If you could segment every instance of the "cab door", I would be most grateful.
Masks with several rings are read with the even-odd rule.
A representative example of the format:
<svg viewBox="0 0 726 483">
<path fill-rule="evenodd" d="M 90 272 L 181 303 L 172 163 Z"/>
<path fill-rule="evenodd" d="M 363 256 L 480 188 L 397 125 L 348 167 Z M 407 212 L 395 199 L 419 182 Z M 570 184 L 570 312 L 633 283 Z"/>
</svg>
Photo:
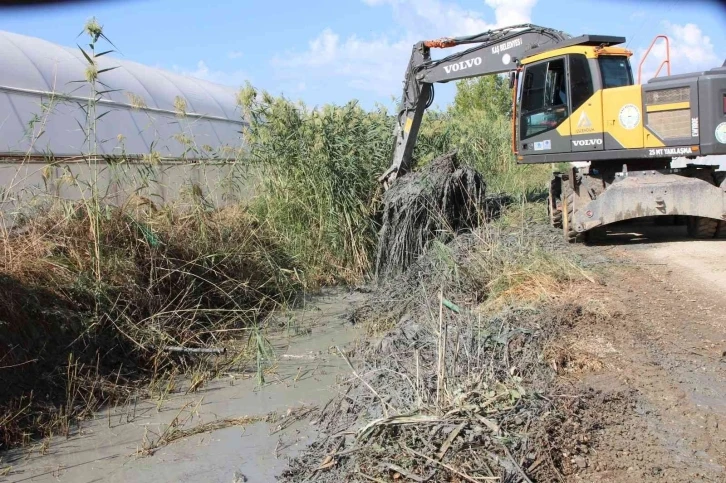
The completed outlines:
<svg viewBox="0 0 726 483">
<path fill-rule="evenodd" d="M 568 56 L 569 71 L 568 80 L 572 113 L 569 121 L 570 125 L 572 152 L 599 151 L 604 149 L 602 90 L 595 92 L 591 64 L 584 54 L 572 54 Z"/>
<path fill-rule="evenodd" d="M 570 112 L 567 79 L 567 64 L 565 55 L 526 65 L 523 72 L 518 135 L 518 145 L 519 153 L 524 156 L 571 152 L 570 127 L 568 120 Z"/>
</svg>

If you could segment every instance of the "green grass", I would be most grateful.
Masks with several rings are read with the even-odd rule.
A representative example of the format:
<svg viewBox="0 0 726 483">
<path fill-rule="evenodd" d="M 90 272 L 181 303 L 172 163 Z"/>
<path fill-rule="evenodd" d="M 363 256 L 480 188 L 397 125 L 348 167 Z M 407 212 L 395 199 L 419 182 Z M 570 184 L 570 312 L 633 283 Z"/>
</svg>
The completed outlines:
<svg viewBox="0 0 726 483">
<path fill-rule="evenodd" d="M 519 203 L 506 208 L 500 219 L 476 232 L 479 238 L 468 265 L 465 269 L 482 292 L 487 294 L 487 306 L 497 309 L 505 304 L 539 302 L 561 295 L 569 283 L 587 278 L 575 255 L 568 251 L 558 232 L 547 227 L 546 203 L 523 200 Z"/>
<path fill-rule="evenodd" d="M 544 190 L 549 179 L 552 169 L 550 165 L 518 165 L 512 150 L 510 119 L 504 115 L 492 116 L 486 112 L 472 111 L 459 112 L 455 110 L 441 112 L 431 112 L 426 115 L 415 154 L 421 163 L 426 163 L 442 153 L 457 149 L 461 160 L 469 164 L 483 174 L 490 192 L 502 192 L 517 196 L 521 195 L 530 198 L 539 194 Z"/>
<path fill-rule="evenodd" d="M 259 195 L 251 207 L 257 215 L 268 222 L 287 251 L 306 271 L 306 279 L 312 284 L 360 281 L 370 271 L 379 227 L 376 220 L 382 191 L 376 179 L 391 162 L 393 117 L 382 108 L 368 111 L 362 109 L 354 101 L 342 106 L 328 105 L 314 109 L 301 103 L 259 92 L 249 85 L 240 91 L 238 100 L 250 125 L 245 135 L 249 145 L 249 159 L 260 179 Z M 453 108 L 447 111 L 431 111 L 426 114 L 414 155 L 419 167 L 442 154 L 458 148 L 460 161 L 474 167 L 484 175 L 489 192 L 502 192 L 529 199 L 543 196 L 551 170 L 549 165 L 517 166 L 511 147 L 511 126 L 507 115 L 480 110 Z"/>
</svg>

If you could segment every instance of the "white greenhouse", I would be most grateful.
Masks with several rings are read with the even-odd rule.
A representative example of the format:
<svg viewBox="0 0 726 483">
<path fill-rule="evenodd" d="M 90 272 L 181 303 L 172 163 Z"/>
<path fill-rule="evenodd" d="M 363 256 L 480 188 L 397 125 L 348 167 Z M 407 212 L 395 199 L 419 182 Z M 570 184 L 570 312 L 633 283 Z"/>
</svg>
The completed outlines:
<svg viewBox="0 0 726 483">
<path fill-rule="evenodd" d="M 98 70 L 116 68 L 99 74 L 98 79 L 104 84 L 96 90 L 110 91 L 102 94 L 96 109 L 96 118 L 102 117 L 96 127 L 97 153 L 101 155 L 124 155 L 141 156 L 154 152 L 163 158 L 181 158 L 189 156 L 190 146 L 200 150 L 204 147 L 220 153 L 223 146 L 239 147 L 243 121 L 235 100 L 235 89 L 153 68 L 107 55 L 98 58 Z M 78 47 L 64 47 L 36 38 L 0 31 L 0 143 L 0 154 L 7 156 L 48 155 L 59 157 L 77 156 L 87 152 L 86 115 L 83 108 L 91 95 L 91 86 L 85 79 L 88 62 Z"/>
<path fill-rule="evenodd" d="M 119 203 L 128 198 L 130 192 L 138 193 L 138 176 L 128 176 L 129 171 L 147 170 L 153 165 L 152 182 L 144 178 L 145 196 L 157 196 L 162 202 L 177 198 L 185 185 L 196 184 L 219 200 L 219 194 L 214 187 L 226 182 L 242 148 L 242 132 L 245 125 L 236 101 L 236 89 L 119 59 L 110 54 L 98 57 L 95 114 L 88 117 L 89 98 L 94 98 L 92 87 L 86 78 L 89 62 L 78 47 L 63 47 L 41 39 L 0 31 L 0 183 L 2 187 L 2 211 L 12 210 L 22 198 L 46 195 L 68 199 L 83 197 L 83 180 L 98 179 L 102 184 L 110 202 Z M 136 168 L 125 171 L 126 180 L 115 179 L 110 166 L 119 162 Z M 89 154 L 95 154 L 91 164 Z"/>
</svg>

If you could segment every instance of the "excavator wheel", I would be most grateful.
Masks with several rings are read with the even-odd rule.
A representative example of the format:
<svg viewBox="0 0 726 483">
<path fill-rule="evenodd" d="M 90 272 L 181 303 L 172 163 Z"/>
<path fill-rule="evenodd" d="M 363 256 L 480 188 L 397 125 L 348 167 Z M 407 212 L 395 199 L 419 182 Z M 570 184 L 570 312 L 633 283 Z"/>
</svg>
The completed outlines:
<svg viewBox="0 0 726 483">
<path fill-rule="evenodd" d="M 710 239 L 715 237 L 720 230 L 720 222 L 715 219 L 703 217 L 689 217 L 687 225 L 688 236 L 698 239 Z"/>
<path fill-rule="evenodd" d="M 726 221 L 720 221 L 716 233 L 715 237 L 718 238 L 722 239 L 726 239 Z"/>
<path fill-rule="evenodd" d="M 568 243 L 581 243 L 586 241 L 586 234 L 582 232 L 577 232 L 574 228 L 573 224 L 574 216 L 574 192 L 567 182 L 564 182 L 562 192 L 562 226 L 565 239 Z"/>
<path fill-rule="evenodd" d="M 675 225 L 676 223 L 676 217 L 674 216 L 658 216 L 654 218 L 654 224 L 657 226 L 668 226 Z"/>
<path fill-rule="evenodd" d="M 550 198 L 548 201 L 548 208 L 547 206 L 549 220 L 551 225 L 555 228 L 561 229 L 563 225 L 563 215 L 561 203 L 559 199 L 555 198 L 554 200 Z"/>
<path fill-rule="evenodd" d="M 726 182 L 726 172 L 724 171 L 716 171 L 713 175 L 715 184 L 718 188 L 719 187 Z"/>
<path fill-rule="evenodd" d="M 548 213 L 551 226 L 559 229 L 563 227 L 563 215 L 561 197 L 561 190 L 562 181 L 560 177 L 555 177 L 550 181 L 548 201 Z"/>
</svg>

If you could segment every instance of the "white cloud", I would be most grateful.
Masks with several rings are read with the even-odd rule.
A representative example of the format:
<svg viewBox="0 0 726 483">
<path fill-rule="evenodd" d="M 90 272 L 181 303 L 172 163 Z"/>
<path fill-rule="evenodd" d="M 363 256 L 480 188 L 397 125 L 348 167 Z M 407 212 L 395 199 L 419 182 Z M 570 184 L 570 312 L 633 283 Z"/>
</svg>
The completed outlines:
<svg viewBox="0 0 726 483">
<path fill-rule="evenodd" d="M 440 0 L 374 0 L 381 4 L 389 4 L 392 8 L 394 17 L 399 25 L 403 26 L 408 33 L 419 33 L 424 36 L 419 39 L 431 37 L 435 38 L 445 36 L 459 36 L 482 32 L 492 28 L 493 24 L 486 22 L 480 12 L 467 10 L 452 2 Z"/>
<path fill-rule="evenodd" d="M 690 23 L 683 25 L 672 24 L 668 22 L 664 22 L 665 27 L 671 32 L 673 41 L 671 48 L 671 56 L 674 62 L 679 61 L 686 61 L 692 65 L 714 67 L 717 60 L 714 49 L 714 46 L 709 36 L 704 35 L 701 29 L 695 24 Z"/>
<path fill-rule="evenodd" d="M 339 55 L 340 47 L 339 36 L 329 29 L 325 29 L 319 36 L 309 42 L 309 48 L 307 52 L 292 58 L 288 61 L 281 61 L 277 60 L 276 63 L 283 65 L 287 64 L 293 67 L 305 66 L 312 67 L 316 67 L 333 62 Z"/>
<path fill-rule="evenodd" d="M 334 76 L 353 88 L 373 92 L 379 95 L 399 95 L 404 72 L 414 43 L 423 39 L 469 35 L 499 27 L 529 22 L 533 8 L 538 0 L 520 0 L 516 3 L 509 0 L 485 0 L 481 5 L 494 21 L 487 20 L 482 12 L 467 10 L 451 0 L 361 0 L 367 5 L 374 8 L 388 7 L 401 34 L 393 38 L 383 35 L 372 35 L 364 38 L 354 35 L 343 38 L 330 28 L 324 30 L 316 37 L 309 41 L 307 50 L 290 52 L 274 57 L 272 64 L 281 78 L 297 78 L 311 85 L 317 79 L 322 83 Z"/>
<path fill-rule="evenodd" d="M 245 81 L 250 80 L 250 76 L 245 72 L 241 70 L 231 71 L 230 72 L 210 69 L 208 65 L 203 60 L 199 60 L 195 70 L 186 70 L 175 65 L 172 69 L 176 72 L 186 76 L 204 80 L 234 87 L 239 87 L 243 85 Z"/>
<path fill-rule="evenodd" d="M 227 57 L 230 59 L 237 59 L 241 57 L 242 57 L 243 53 L 240 51 L 230 51 L 229 53 L 228 51 Z"/>
<path fill-rule="evenodd" d="M 682 73 L 712 68 L 720 65 L 719 59 L 716 54 L 714 46 L 709 36 L 705 35 L 698 25 L 691 23 L 681 25 L 663 21 L 662 23 L 666 30 L 670 41 L 671 74 Z M 650 53 L 643 65 L 642 83 L 654 76 L 661 63 L 666 57 L 666 47 L 663 40 L 659 40 Z M 637 76 L 637 69 L 650 43 L 637 49 L 633 61 L 634 70 Z M 667 67 L 663 66 L 658 76 L 667 74 Z"/>
<path fill-rule="evenodd" d="M 530 22 L 532 10 L 538 0 L 520 0 L 516 2 L 509 0 L 484 0 L 483 4 L 489 7 L 493 11 L 495 22 L 486 21 L 482 12 L 464 9 L 454 2 L 441 0 L 363 0 L 363 2 L 371 6 L 390 5 L 393 9 L 397 20 L 413 31 L 436 31 L 435 36 L 457 36 L 478 33 L 494 28 L 509 26 Z"/>
<path fill-rule="evenodd" d="M 392 41 L 385 37 L 367 40 L 363 40 L 353 36 L 343 40 L 330 29 L 326 29 L 320 35 L 309 42 L 307 51 L 273 59 L 272 65 L 295 79 L 306 86 L 312 83 L 304 79 L 324 79 L 333 76 L 344 79 L 348 86 L 382 95 L 391 94 L 391 79 L 401 79 L 414 41 L 409 38 L 404 40 Z M 394 81 L 400 86 L 400 80 Z"/>
<path fill-rule="evenodd" d="M 494 9 L 497 27 L 510 26 L 530 22 L 532 10 L 537 2 L 537 0 L 520 0 L 515 2 L 510 0 L 486 0 L 487 5 Z"/>
</svg>

